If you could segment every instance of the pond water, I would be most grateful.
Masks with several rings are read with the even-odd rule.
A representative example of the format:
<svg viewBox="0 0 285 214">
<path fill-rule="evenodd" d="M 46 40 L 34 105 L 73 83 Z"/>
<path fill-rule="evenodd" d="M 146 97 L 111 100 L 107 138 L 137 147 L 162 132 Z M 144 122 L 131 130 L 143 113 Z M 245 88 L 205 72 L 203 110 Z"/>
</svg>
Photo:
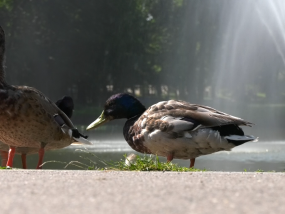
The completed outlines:
<svg viewBox="0 0 285 214">
<path fill-rule="evenodd" d="M 196 159 L 195 168 L 204 169 L 212 171 L 255 171 L 259 170 L 270 171 L 276 171 L 281 172 L 285 171 L 285 141 L 274 141 L 270 142 L 251 142 L 235 148 L 230 152 L 220 152 L 200 157 Z M 54 162 L 48 162 L 44 165 L 43 169 L 65 169 L 66 164 L 72 161 L 77 161 L 89 165 L 93 165 L 96 167 L 104 167 L 106 162 L 117 161 L 124 158 L 123 155 L 126 154 L 135 153 L 124 140 L 119 139 L 119 140 L 114 139 L 112 140 L 92 140 L 93 146 L 72 146 L 59 150 L 46 152 L 44 160 L 47 161 L 56 161 Z M 37 155 L 29 155 L 27 158 L 29 168 L 35 168 L 38 157 Z M 173 162 L 179 165 L 188 167 L 190 162 L 189 160 L 174 160 Z M 17 167 L 21 168 L 20 158 L 18 155 L 15 159 L 14 167 Z M 75 166 L 69 165 L 66 169 L 82 169 Z M 161 157 L 160 160 L 165 161 L 166 159 Z"/>
</svg>

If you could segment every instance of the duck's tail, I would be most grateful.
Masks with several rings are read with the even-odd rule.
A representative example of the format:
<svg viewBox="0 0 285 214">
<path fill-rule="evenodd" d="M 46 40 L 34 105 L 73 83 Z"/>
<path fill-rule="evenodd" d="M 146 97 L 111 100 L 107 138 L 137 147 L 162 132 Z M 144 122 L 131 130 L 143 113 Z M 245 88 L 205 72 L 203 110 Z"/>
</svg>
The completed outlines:
<svg viewBox="0 0 285 214">
<path fill-rule="evenodd" d="M 87 139 L 88 136 L 85 136 L 80 133 L 76 128 L 71 129 L 71 128 L 64 124 L 64 125 L 61 126 L 61 130 L 66 134 L 67 134 L 72 138 L 73 138 L 75 142 L 73 143 L 76 144 L 82 144 L 87 145 L 91 145 L 93 144 L 89 141 Z"/>
<path fill-rule="evenodd" d="M 69 135 L 69 137 L 74 139 L 76 143 L 77 141 L 79 144 L 92 145 L 92 143 L 87 140 L 87 136 L 82 135 L 77 129 L 73 127 L 74 128 L 69 127 L 60 115 L 56 114 L 55 113 L 54 118 L 57 123 L 61 128 L 62 132 L 68 135 Z"/>
<path fill-rule="evenodd" d="M 72 136 L 75 141 L 76 139 L 76 143 L 78 144 L 91 145 L 93 144 L 87 140 L 88 136 L 85 136 L 80 133 L 77 129 L 72 129 Z"/>
<path fill-rule="evenodd" d="M 251 135 L 242 135 L 244 136 L 238 135 L 228 135 L 230 136 L 226 136 L 225 139 L 227 139 L 228 142 L 232 143 L 236 146 L 238 146 L 244 144 L 244 143 L 252 141 L 252 142 L 256 142 L 258 141 L 258 137 L 255 137 Z"/>
<path fill-rule="evenodd" d="M 5 53 L 5 35 L 4 31 L 0 25 L 0 81 L 4 81 L 4 63 L 5 55 L 4 57 Z"/>
<path fill-rule="evenodd" d="M 73 139 L 76 141 L 71 144 L 73 145 L 92 145 L 92 143 L 85 138 L 81 137 L 77 138 L 73 137 Z"/>
</svg>

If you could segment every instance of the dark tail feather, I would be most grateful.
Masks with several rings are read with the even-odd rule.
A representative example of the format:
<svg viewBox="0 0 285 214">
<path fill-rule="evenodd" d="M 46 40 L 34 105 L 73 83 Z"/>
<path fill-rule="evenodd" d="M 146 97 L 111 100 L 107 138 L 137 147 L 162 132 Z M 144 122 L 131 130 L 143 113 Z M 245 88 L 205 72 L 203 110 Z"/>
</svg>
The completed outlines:
<svg viewBox="0 0 285 214">
<path fill-rule="evenodd" d="M 86 139 L 89 137 L 84 135 L 83 135 L 76 129 L 72 129 L 72 136 L 76 138 L 82 137 Z"/>
<path fill-rule="evenodd" d="M 236 146 L 242 145 L 243 144 L 247 142 L 253 141 L 257 141 L 255 140 L 259 139 L 253 136 L 247 135 L 242 136 L 236 135 L 231 135 L 224 138 L 228 139 L 226 140 L 229 142 L 235 145 Z"/>
<path fill-rule="evenodd" d="M 219 131 L 220 135 L 223 136 L 235 135 L 239 135 L 243 136 L 244 134 L 243 130 L 237 125 L 233 124 L 227 124 L 229 125 L 224 125 L 220 126 L 212 127 L 213 130 L 215 130 Z"/>
</svg>

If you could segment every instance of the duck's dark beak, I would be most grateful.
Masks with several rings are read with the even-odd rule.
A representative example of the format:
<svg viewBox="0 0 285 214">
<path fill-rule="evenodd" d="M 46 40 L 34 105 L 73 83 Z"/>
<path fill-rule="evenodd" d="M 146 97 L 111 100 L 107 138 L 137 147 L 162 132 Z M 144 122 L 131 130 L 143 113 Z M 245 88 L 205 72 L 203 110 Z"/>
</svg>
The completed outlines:
<svg viewBox="0 0 285 214">
<path fill-rule="evenodd" d="M 109 119 L 105 118 L 104 114 L 104 110 L 101 115 L 92 123 L 85 129 L 88 130 L 94 129 L 109 121 Z"/>
</svg>

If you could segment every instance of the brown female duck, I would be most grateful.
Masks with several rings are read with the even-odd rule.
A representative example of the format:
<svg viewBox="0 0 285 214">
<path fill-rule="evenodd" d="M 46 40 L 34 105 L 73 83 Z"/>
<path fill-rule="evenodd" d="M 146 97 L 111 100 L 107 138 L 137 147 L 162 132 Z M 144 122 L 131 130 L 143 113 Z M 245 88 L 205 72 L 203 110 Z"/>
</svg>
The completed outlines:
<svg viewBox="0 0 285 214">
<path fill-rule="evenodd" d="M 84 136 L 79 133 L 70 120 L 58 107 L 41 92 L 34 88 L 26 86 L 13 86 L 8 84 L 5 80 L 4 65 L 5 43 L 5 35 L 3 30 L 0 26 L 0 141 L 10 146 L 7 164 L 8 167 L 12 167 L 13 160 L 16 147 L 22 147 L 37 148 L 39 153 L 39 159 L 37 168 L 41 168 L 45 149 L 57 149 L 65 147 L 74 142 L 79 141 L 83 143 L 90 144 L 90 142 L 86 140 Z"/>
<path fill-rule="evenodd" d="M 140 153 L 153 154 L 166 157 L 167 161 L 171 161 L 175 158 L 182 159 L 190 159 L 190 167 L 194 167 L 195 158 L 201 156 L 224 150 L 228 151 L 235 147 L 247 142 L 257 139 L 252 136 L 244 135 L 243 130 L 238 126 L 250 126 L 253 124 L 242 119 L 219 111 L 207 106 L 192 104 L 182 101 L 168 100 L 170 101 L 163 101 L 153 105 L 146 110 L 139 100 L 128 94 L 121 93 L 112 96 L 105 102 L 104 110 L 98 119 L 96 120 L 87 127 L 87 130 L 95 128 L 109 121 L 116 119 L 127 118 L 123 131 L 125 139 L 132 148 Z"/>
</svg>

